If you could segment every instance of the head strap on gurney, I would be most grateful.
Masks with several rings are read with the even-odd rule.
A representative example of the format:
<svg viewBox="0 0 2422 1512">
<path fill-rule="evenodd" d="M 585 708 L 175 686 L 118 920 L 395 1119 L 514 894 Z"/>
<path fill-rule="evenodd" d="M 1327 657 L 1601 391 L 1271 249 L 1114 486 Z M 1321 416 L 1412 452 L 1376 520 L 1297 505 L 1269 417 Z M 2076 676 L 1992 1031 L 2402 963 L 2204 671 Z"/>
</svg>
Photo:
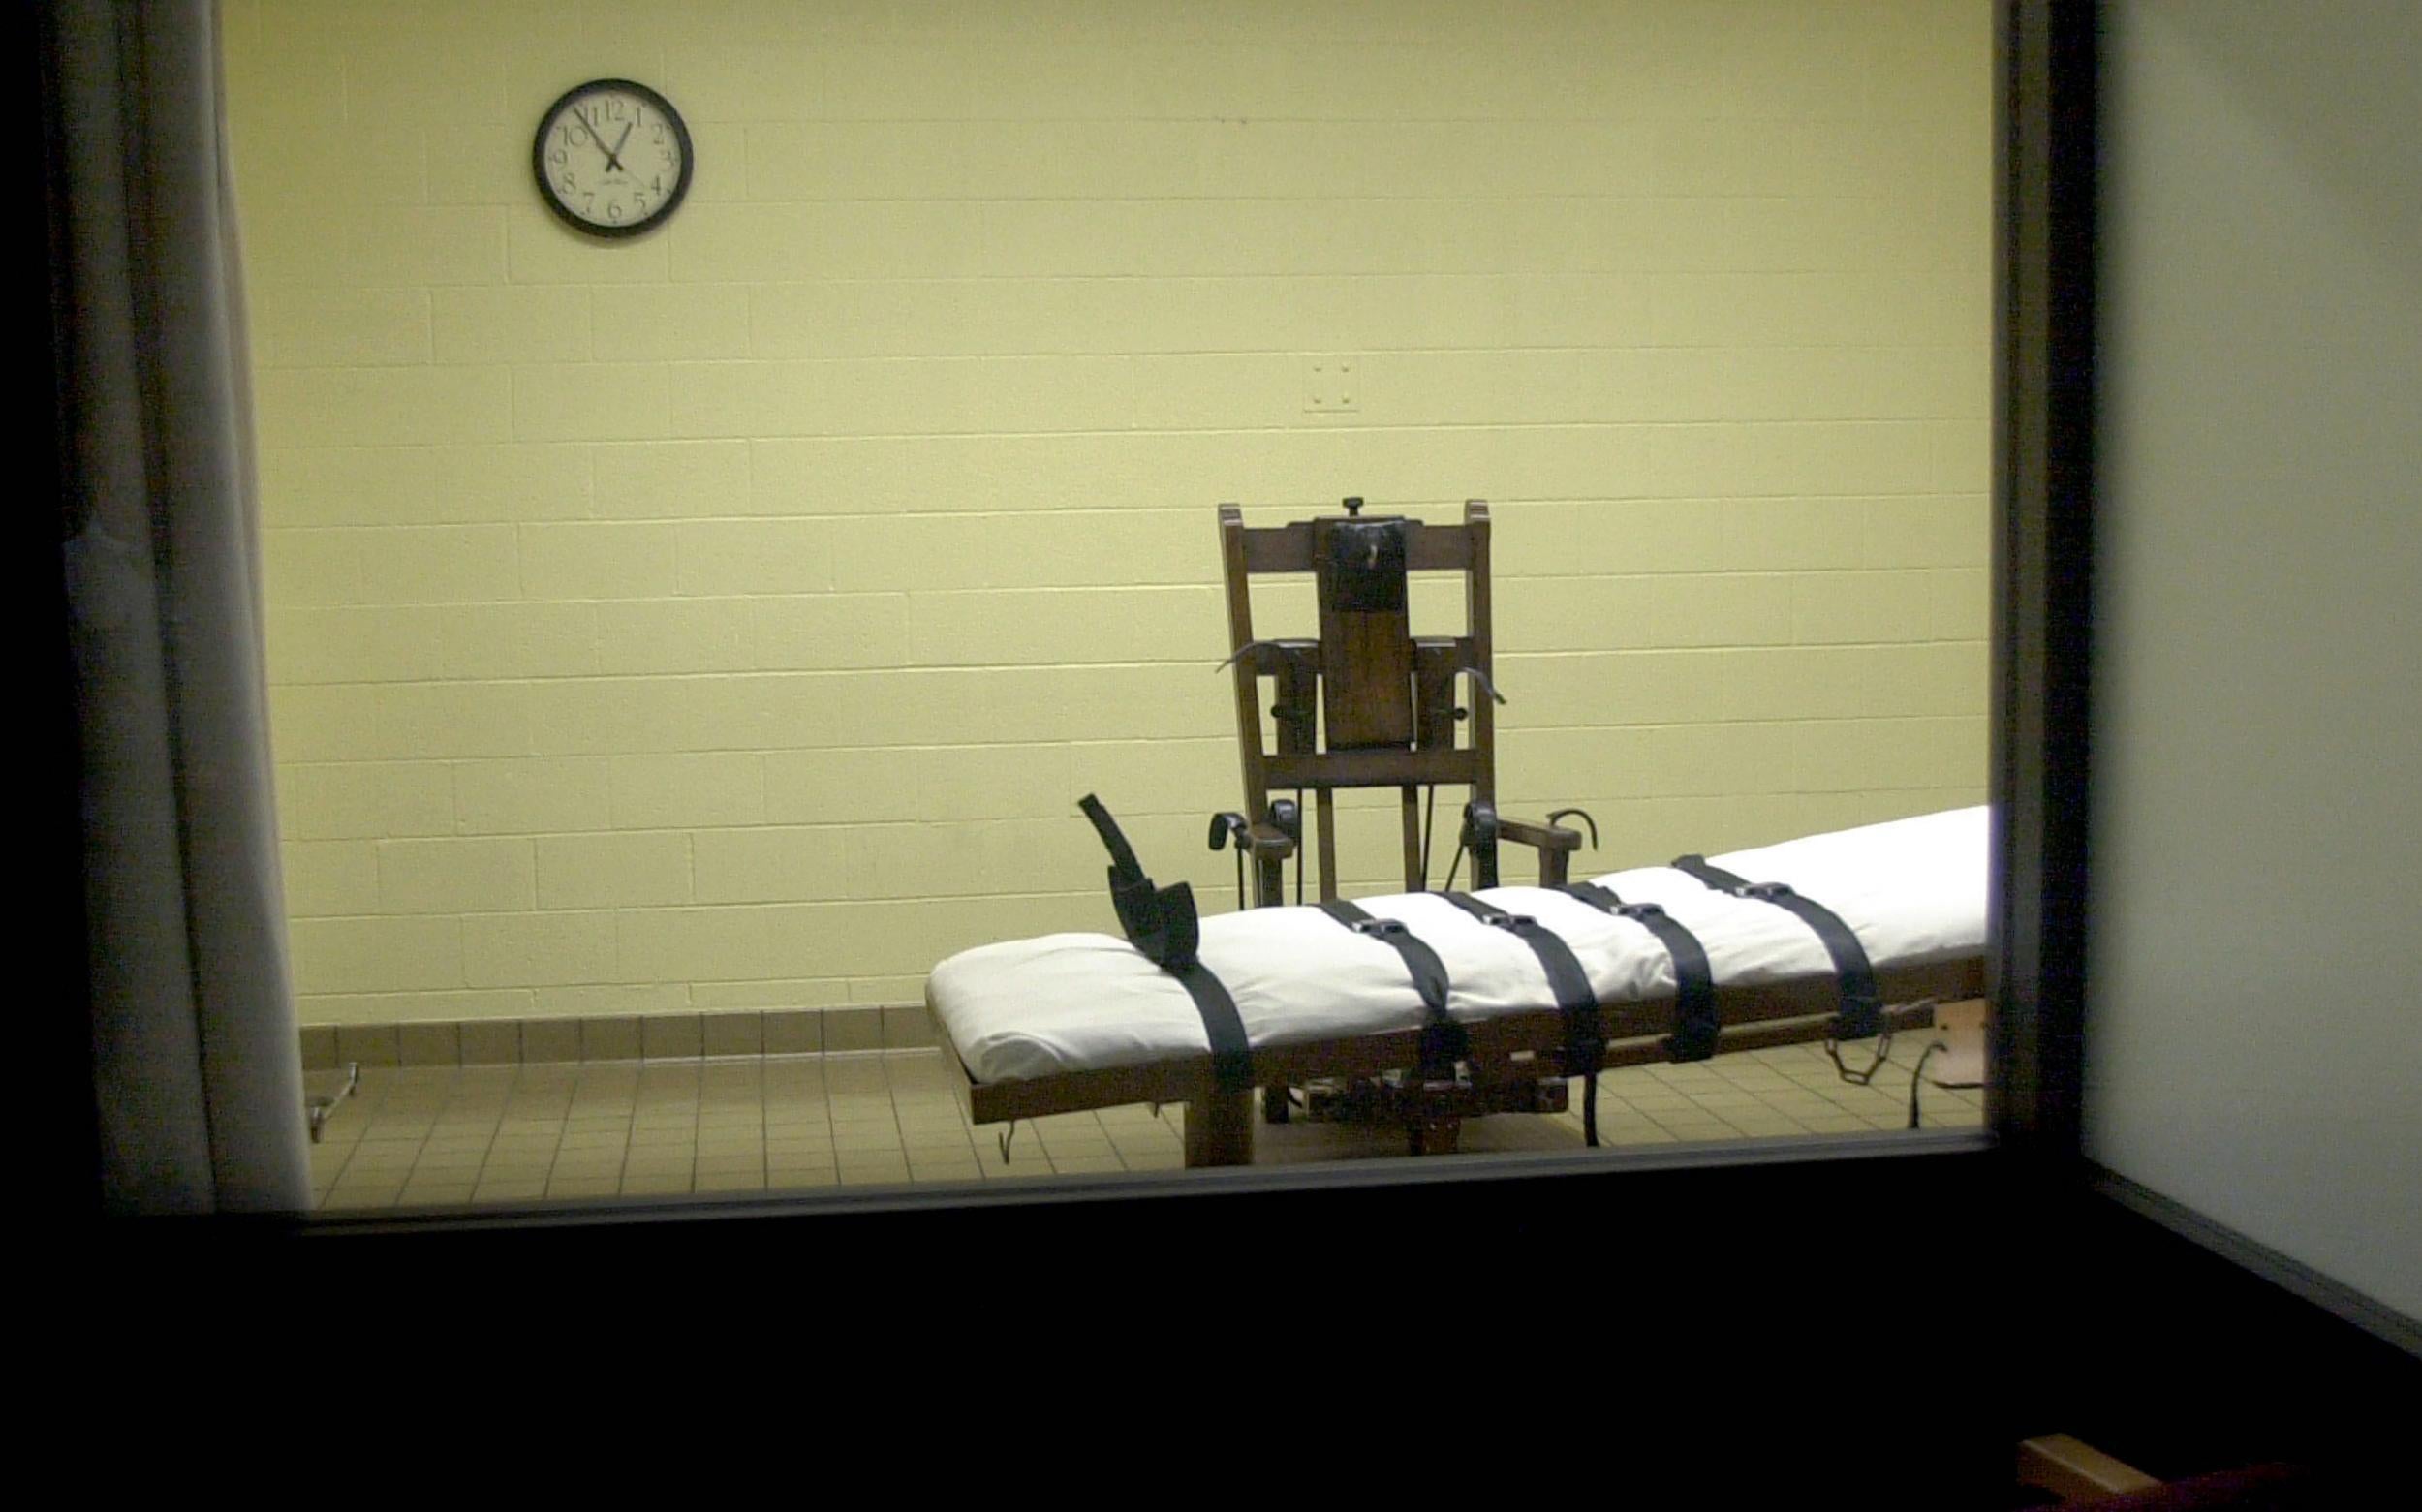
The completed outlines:
<svg viewBox="0 0 2422 1512">
<path fill-rule="evenodd" d="M 1564 886 L 1561 891 L 1604 912 L 1630 919 L 1648 929 L 1668 953 L 1677 982 L 1675 1029 L 1665 1041 L 1666 1052 L 1676 1063 L 1708 1059 L 1714 1055 L 1721 1033 L 1711 966 L 1700 941 L 1692 932 L 1655 904 L 1627 904 L 1615 892 L 1596 883 L 1584 882 Z"/>
<path fill-rule="evenodd" d="M 1110 852 L 1109 883 L 1116 915 L 1129 941 L 1185 986 L 1203 1021 L 1210 1048 L 1215 1084 L 1223 1091 L 1246 1090 L 1252 1086 L 1250 1040 L 1233 1001 L 1223 984 L 1196 957 L 1199 936 L 1198 912 L 1189 883 L 1181 882 L 1162 889 L 1145 874 L 1121 829 L 1095 795 L 1087 794 L 1078 804 Z"/>
<path fill-rule="evenodd" d="M 1117 917 L 1129 941 L 1159 965 L 1172 969 L 1193 964 L 1198 942 L 1198 913 L 1188 882 L 1160 889 L 1143 871 L 1133 849 L 1114 819 L 1095 795 L 1087 794 L 1078 804 L 1110 853 L 1109 884 Z"/>
<path fill-rule="evenodd" d="M 1511 913 L 1466 893 L 1447 891 L 1437 895 L 1490 926 L 1508 931 L 1529 945 L 1544 971 L 1564 1024 L 1563 1066 L 1566 1075 L 1581 1075 L 1585 1081 L 1584 1130 L 1587 1144 L 1597 1146 L 1596 1094 L 1604 1042 L 1603 1025 L 1595 992 L 1578 958 L 1563 939 L 1529 916 Z"/>
<path fill-rule="evenodd" d="M 1889 1056 L 1890 1036 L 1884 1024 L 1883 1007 L 1869 957 L 1854 932 L 1832 910 L 1779 882 L 1754 883 L 1694 854 L 1678 857 L 1671 865 L 1712 889 L 1781 908 L 1804 921 L 1823 944 L 1835 968 L 1840 1006 L 1825 1047 L 1843 1079 L 1865 1086 Z M 1844 1063 L 1839 1050 L 1841 1040 L 1878 1038 L 1875 1056 L 1865 1070 L 1853 1071 Z"/>
<path fill-rule="evenodd" d="M 1375 917 L 1357 905 L 1344 900 L 1324 900 L 1319 908 L 1336 922 L 1390 947 L 1401 957 L 1424 1004 L 1425 1022 L 1420 1041 L 1419 1071 L 1425 1080 L 1453 1080 L 1457 1063 L 1469 1057 L 1468 1033 L 1449 1016 L 1447 1003 L 1450 987 L 1447 972 L 1434 950 L 1398 920 Z"/>
</svg>

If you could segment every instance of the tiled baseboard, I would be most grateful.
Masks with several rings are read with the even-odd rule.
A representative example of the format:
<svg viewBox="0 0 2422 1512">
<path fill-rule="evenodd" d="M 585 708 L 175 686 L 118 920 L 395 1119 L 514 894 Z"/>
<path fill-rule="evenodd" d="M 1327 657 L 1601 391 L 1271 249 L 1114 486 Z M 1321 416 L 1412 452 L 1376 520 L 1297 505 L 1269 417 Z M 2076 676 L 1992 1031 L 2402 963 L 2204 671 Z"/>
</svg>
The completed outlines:
<svg viewBox="0 0 2422 1512">
<path fill-rule="evenodd" d="M 332 1069 L 352 1062 L 367 1066 L 412 1066 L 645 1060 L 928 1048 L 936 1043 L 931 1020 L 922 1005 L 751 1010 L 582 1018 L 505 1019 L 376 1025 L 306 1026 L 299 1032 L 305 1070 Z"/>
</svg>

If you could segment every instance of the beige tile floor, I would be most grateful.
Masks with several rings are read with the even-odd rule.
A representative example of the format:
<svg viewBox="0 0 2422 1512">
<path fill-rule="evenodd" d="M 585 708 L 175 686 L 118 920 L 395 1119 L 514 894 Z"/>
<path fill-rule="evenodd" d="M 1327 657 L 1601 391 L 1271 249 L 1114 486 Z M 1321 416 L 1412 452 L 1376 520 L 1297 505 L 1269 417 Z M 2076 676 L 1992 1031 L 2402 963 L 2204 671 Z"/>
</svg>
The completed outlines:
<svg viewBox="0 0 2422 1512">
<path fill-rule="evenodd" d="M 315 1203 L 330 1211 L 647 1194 L 734 1192 L 1181 1168 L 1182 1108 L 1123 1107 L 1020 1123 L 1005 1161 L 996 1125 L 975 1129 L 963 1118 L 936 1052 L 890 1053 L 364 1070 L 359 1091 L 337 1108 L 310 1157 Z M 1730 1054 L 1703 1064 L 1628 1068 L 1600 1078 L 1600 1144 L 1612 1147 L 1903 1128 L 1912 1065 L 1926 1039 L 1907 1034 L 1894 1044 L 1894 1064 L 1866 1088 L 1842 1082 L 1817 1045 Z M 1281 1127 L 1257 1124 L 1257 1161 L 1277 1163 L 1402 1155 L 1401 1135 L 1298 1120 Z M 1577 1148 L 1582 1139 L 1577 1086 L 1571 1113 L 1553 1117 L 1504 1115 L 1467 1124 L 1462 1148 L 1472 1152 Z M 1924 1087 L 1925 1127 L 1976 1127 L 1982 1121 L 1980 1093 Z M 332 1090 L 333 1072 L 310 1076 L 312 1091 Z"/>
</svg>

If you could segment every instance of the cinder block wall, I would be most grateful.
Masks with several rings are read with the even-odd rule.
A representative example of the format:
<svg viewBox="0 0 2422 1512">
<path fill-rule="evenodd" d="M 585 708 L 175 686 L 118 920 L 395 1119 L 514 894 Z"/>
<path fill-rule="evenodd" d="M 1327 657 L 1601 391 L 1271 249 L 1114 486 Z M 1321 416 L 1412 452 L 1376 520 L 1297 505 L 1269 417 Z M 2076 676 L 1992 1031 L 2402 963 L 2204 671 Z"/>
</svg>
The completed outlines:
<svg viewBox="0 0 2422 1512">
<path fill-rule="evenodd" d="M 1099 854 L 1071 801 L 1097 789 L 1125 817 L 1154 870 L 1231 900 L 1232 873 L 1202 848 L 1203 815 L 1236 801 L 1212 509 L 1239 499 L 1279 519 L 1351 494 L 1439 519 L 1484 496 L 1498 513 L 1506 807 L 1587 804 L 1606 827 L 1594 870 L 1977 800 L 1985 768 L 1991 25 L 1986 0 L 1791 3 L 1188 0 L 515 4 L 228 0 L 227 59 L 258 376 L 275 749 L 302 1017 L 331 1023 L 911 1002 L 939 955 L 992 937 L 1109 925 Z M 620 245 L 582 242 L 539 204 L 527 164 L 539 113 L 562 88 L 600 75 L 652 82 L 687 115 L 699 159 L 692 199 L 663 232 Z M 1357 808 L 1346 845 L 1373 886 L 1394 866 L 1393 810 Z M 1315 363 L 1351 363 L 1351 408 L 1313 407 Z"/>
</svg>

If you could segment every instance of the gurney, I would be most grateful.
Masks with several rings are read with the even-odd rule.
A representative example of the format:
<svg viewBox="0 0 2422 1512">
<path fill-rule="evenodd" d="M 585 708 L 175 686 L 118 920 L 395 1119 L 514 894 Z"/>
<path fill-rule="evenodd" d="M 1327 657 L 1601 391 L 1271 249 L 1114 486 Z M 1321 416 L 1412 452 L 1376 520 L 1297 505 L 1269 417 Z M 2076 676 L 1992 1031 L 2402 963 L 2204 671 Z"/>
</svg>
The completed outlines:
<svg viewBox="0 0 2422 1512">
<path fill-rule="evenodd" d="M 1462 894 L 1410 893 L 1361 898 L 1351 907 L 1375 924 L 1344 923 L 1324 906 L 1272 906 L 1200 918 L 1193 963 L 1224 988 L 1243 1035 L 1243 1065 L 1215 1052 L 1212 1028 L 1188 982 L 1128 940 L 1104 933 L 1066 933 L 975 947 L 945 960 L 930 974 L 925 998 L 971 1121 L 981 1126 L 1133 1103 L 1186 1104 L 1185 1154 L 1189 1166 L 1251 1162 L 1254 1087 L 1270 1096 L 1324 1082 L 1386 1086 L 1390 1074 L 1421 1075 L 1437 1091 L 1441 1018 L 1460 1031 L 1453 1086 L 1475 1088 L 1459 1111 L 1544 1111 L 1568 1075 L 1788 1043 L 1829 1042 L 1848 1075 L 1871 1074 L 1890 1034 L 1932 1024 L 1932 1005 L 1982 994 L 1988 816 L 1981 806 L 1882 823 L 1707 858 L 1702 868 L 1656 867 L 1612 872 L 1568 889 L 1511 885 Z M 1577 1034 L 1547 967 L 1510 920 L 1528 920 L 1565 941 L 1586 978 L 1591 1025 Z M 1847 980 L 1833 947 L 1785 899 L 1823 910 L 1846 926 L 1864 958 L 1869 980 Z M 1453 1120 L 1434 1098 L 1402 1106 L 1414 1151 L 1452 1147 Z M 1438 1014 L 1386 930 L 1389 922 L 1434 954 L 1446 985 Z"/>
<path fill-rule="evenodd" d="M 1561 809 L 1533 823 L 1499 815 L 1497 782 L 1489 509 L 1472 500 L 1458 525 L 1364 514 L 1358 498 L 1341 515 L 1250 529 L 1233 504 L 1219 509 L 1245 808 L 1212 816 L 1211 849 L 1234 849 L 1244 910 L 1202 919 L 1188 884 L 1156 887 L 1106 809 L 1091 796 L 1081 806 L 1109 849 L 1112 897 L 1126 937 L 1066 933 L 975 948 L 943 961 L 928 977 L 926 1001 L 973 1122 L 986 1125 L 1132 1103 L 1183 1104 L 1189 1165 L 1249 1162 L 1256 1090 L 1264 1121 L 1306 1116 L 1401 1126 L 1414 1154 L 1454 1149 L 1463 1119 L 1493 1113 L 1567 1111 L 1570 1078 L 1582 1078 L 1584 1138 L 1595 1145 L 1596 1075 L 1608 1067 L 1821 1039 L 1848 1079 L 1874 1076 L 1894 1031 L 1931 1022 L 1932 1004 L 1981 993 L 1986 844 L 1984 810 L 1951 812 L 1569 883 L 1586 812 Z M 1334 792 L 1374 787 L 1400 790 L 1404 892 L 1351 901 L 1339 897 Z M 1318 634 L 1264 638 L 1254 627 L 1255 578 L 1312 577 Z M 1409 585 L 1415 572 L 1461 576 L 1465 624 L 1454 634 L 1413 634 Z M 1444 885 L 1429 884 L 1439 786 L 1467 791 Z M 1499 851 L 1509 843 L 1537 853 L 1537 886 L 1503 886 Z M 1307 850 L 1318 858 L 1318 902 L 1304 900 Z M 1287 906 L 1284 866 L 1295 861 L 1295 905 Z M 1454 889 L 1468 855 L 1472 891 Z"/>
</svg>

